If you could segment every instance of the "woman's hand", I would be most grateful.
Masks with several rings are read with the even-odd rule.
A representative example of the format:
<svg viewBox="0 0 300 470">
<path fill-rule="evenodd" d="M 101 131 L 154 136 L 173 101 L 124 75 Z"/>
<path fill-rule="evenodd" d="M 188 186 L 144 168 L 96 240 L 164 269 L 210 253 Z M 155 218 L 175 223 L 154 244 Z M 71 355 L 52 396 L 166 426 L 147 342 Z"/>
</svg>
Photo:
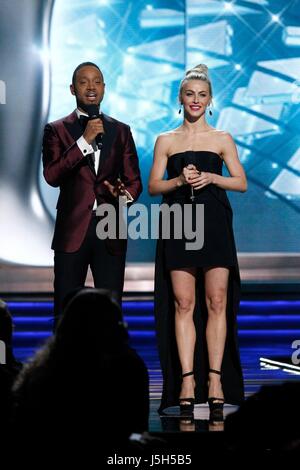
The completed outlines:
<svg viewBox="0 0 300 470">
<path fill-rule="evenodd" d="M 192 179 L 198 176 L 198 172 L 196 167 L 192 164 L 190 164 L 185 167 L 184 167 L 180 176 L 181 180 L 183 183 L 184 184 L 191 184 Z"/>
<path fill-rule="evenodd" d="M 202 189 L 204 187 L 208 185 L 213 183 L 213 179 L 214 175 L 213 173 L 200 171 L 196 170 L 190 177 L 188 183 L 196 190 Z"/>
</svg>

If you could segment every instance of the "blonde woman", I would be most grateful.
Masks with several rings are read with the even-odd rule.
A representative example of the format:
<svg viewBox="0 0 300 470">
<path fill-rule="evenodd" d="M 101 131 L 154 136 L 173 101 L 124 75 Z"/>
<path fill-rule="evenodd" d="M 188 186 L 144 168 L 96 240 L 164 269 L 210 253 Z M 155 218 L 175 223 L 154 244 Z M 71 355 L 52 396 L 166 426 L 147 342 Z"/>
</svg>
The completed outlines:
<svg viewBox="0 0 300 470">
<path fill-rule="evenodd" d="M 187 250 L 185 238 L 159 239 L 157 247 L 155 283 L 155 311 L 157 335 L 164 383 L 160 412 L 169 406 L 180 405 L 181 415 L 192 415 L 195 404 L 208 401 L 210 409 L 210 419 L 216 421 L 223 419 L 223 402 L 237 404 L 243 400 L 243 382 L 237 340 L 236 317 L 240 295 L 240 278 L 232 225 L 232 210 L 225 190 L 245 192 L 247 188 L 246 176 L 239 160 L 235 144 L 229 133 L 214 128 L 206 122 L 206 113 L 211 111 L 213 95 L 211 82 L 206 65 L 201 64 L 186 73 L 180 85 L 179 99 L 183 109 L 183 123 L 177 128 L 159 136 L 155 144 L 154 159 L 149 181 L 149 194 L 154 195 L 163 194 L 163 202 L 171 206 L 176 203 L 181 205 L 183 213 L 189 205 L 194 223 L 198 204 L 204 204 L 204 246 L 197 250 Z M 225 163 L 230 176 L 222 176 L 222 168 Z M 169 178 L 164 179 L 165 170 Z"/>
</svg>

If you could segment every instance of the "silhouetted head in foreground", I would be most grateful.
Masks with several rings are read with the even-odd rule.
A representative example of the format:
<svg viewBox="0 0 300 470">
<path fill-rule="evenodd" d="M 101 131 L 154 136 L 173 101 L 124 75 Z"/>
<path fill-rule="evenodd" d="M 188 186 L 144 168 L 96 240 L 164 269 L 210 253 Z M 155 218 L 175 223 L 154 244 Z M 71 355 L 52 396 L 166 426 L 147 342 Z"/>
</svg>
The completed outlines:
<svg viewBox="0 0 300 470">
<path fill-rule="evenodd" d="M 128 339 L 128 333 L 122 319 L 122 314 L 119 306 L 109 290 L 90 288 L 84 288 L 71 293 L 67 300 L 62 317 L 58 323 L 55 336 L 56 348 L 63 352 L 68 350 L 71 352 L 75 350 L 83 352 L 94 347 L 100 352 L 113 350 L 113 352 L 127 345 Z"/>
<path fill-rule="evenodd" d="M 300 433 L 299 429 L 300 415 L 299 401 L 300 391 L 300 383 L 285 382 L 279 385 L 272 385 L 264 386 L 256 393 L 248 398 L 241 406 L 238 411 L 228 416 L 225 422 L 225 429 L 229 444 L 230 449 L 234 452 L 244 452 L 254 455 L 271 455 L 275 457 L 279 455 L 284 455 L 292 453 L 300 454 Z"/>
<path fill-rule="evenodd" d="M 15 427 L 22 441 L 25 433 L 34 437 L 41 449 L 48 445 L 49 436 L 55 435 L 57 446 L 67 455 L 71 447 L 64 442 L 67 435 L 73 452 L 89 453 L 94 449 L 99 453 L 99 436 L 101 436 L 102 453 L 115 445 L 127 445 L 130 434 L 145 431 L 148 424 L 149 402 L 148 374 L 144 362 L 128 344 L 128 333 L 123 323 L 121 309 L 108 290 L 85 288 L 70 294 L 54 335 L 24 368 L 16 381 L 14 388 L 16 405 L 14 417 Z M 31 435 L 27 432 L 30 425 Z"/>
</svg>

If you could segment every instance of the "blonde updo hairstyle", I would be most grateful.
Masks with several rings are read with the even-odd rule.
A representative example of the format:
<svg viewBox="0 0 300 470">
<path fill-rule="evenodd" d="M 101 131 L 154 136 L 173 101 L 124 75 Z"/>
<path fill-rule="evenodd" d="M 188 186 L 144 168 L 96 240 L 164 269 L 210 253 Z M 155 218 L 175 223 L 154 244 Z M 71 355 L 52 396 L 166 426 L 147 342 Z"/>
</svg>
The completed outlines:
<svg viewBox="0 0 300 470">
<path fill-rule="evenodd" d="M 204 64 L 200 64 L 186 72 L 185 76 L 180 83 L 179 94 L 178 96 L 180 104 L 182 104 L 182 94 L 183 88 L 186 83 L 191 80 L 201 80 L 207 83 L 208 83 L 209 91 L 211 98 L 213 97 L 212 89 L 212 85 L 208 74 L 208 67 Z"/>
</svg>

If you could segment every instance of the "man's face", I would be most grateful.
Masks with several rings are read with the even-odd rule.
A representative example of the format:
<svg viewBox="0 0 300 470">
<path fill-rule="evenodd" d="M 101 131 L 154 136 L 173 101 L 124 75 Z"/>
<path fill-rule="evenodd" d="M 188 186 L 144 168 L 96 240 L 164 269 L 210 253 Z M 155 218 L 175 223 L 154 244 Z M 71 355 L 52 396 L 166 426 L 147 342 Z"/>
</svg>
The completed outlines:
<svg viewBox="0 0 300 470">
<path fill-rule="evenodd" d="M 70 89 L 72 94 L 76 96 L 77 105 L 79 109 L 81 104 L 85 105 L 89 105 L 94 104 L 99 106 L 103 98 L 104 94 L 104 90 L 105 86 L 101 72 L 94 66 L 84 66 L 77 71 L 75 79 L 75 84 L 70 85 Z"/>
</svg>

